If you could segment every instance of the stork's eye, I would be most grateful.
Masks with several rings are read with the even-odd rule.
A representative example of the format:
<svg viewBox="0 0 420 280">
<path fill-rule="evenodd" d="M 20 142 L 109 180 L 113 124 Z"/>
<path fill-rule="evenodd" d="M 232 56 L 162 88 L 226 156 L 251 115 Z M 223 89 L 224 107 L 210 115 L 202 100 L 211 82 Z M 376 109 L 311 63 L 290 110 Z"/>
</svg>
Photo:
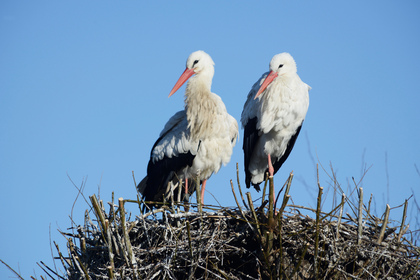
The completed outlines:
<svg viewBox="0 0 420 280">
<path fill-rule="evenodd" d="M 283 66 L 283 64 L 280 64 L 278 68 L 282 68 Z"/>
<path fill-rule="evenodd" d="M 194 66 L 194 65 L 198 63 L 199 61 L 200 60 L 195 60 L 193 64 L 193 68 Z"/>
</svg>

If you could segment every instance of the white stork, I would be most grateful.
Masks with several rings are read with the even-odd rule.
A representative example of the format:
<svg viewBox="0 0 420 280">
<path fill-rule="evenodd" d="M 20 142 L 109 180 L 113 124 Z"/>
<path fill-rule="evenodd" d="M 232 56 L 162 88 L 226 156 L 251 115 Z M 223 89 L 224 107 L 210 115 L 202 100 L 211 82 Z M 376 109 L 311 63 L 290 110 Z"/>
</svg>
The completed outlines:
<svg viewBox="0 0 420 280">
<path fill-rule="evenodd" d="M 264 73 L 260 79 L 254 84 L 248 95 L 241 117 L 241 122 L 244 129 L 243 149 L 244 151 L 244 163 L 246 178 L 246 185 L 248 189 L 251 183 L 258 192 L 260 189 L 259 184 L 264 181 L 268 170 L 271 177 L 278 171 L 289 155 L 294 145 L 299 133 L 309 105 L 309 98 L 308 91 L 312 88 L 304 83 L 297 74 L 296 63 L 290 54 L 286 53 L 281 53 L 274 56 L 270 63 L 269 72 Z"/>
<path fill-rule="evenodd" d="M 193 182 L 198 178 L 202 184 L 201 199 L 203 203 L 206 180 L 214 173 L 218 172 L 222 164 L 226 165 L 230 160 L 238 134 L 238 125 L 236 120 L 228 114 L 224 104 L 219 96 L 211 92 L 211 85 L 214 74 L 214 63 L 210 56 L 203 51 L 195 51 L 188 57 L 185 70 L 171 91 L 169 96 L 173 95 L 189 78 L 185 93 L 185 109 L 178 112 L 169 119 L 152 149 L 147 169 L 147 176 L 139 183 L 138 188 L 145 201 L 162 201 L 163 196 L 167 196 L 166 191 L 168 183 L 176 184 L 182 178 L 185 182 L 185 191 L 184 198 L 195 190 Z M 191 179 L 190 187 L 187 186 L 188 179 Z"/>
</svg>

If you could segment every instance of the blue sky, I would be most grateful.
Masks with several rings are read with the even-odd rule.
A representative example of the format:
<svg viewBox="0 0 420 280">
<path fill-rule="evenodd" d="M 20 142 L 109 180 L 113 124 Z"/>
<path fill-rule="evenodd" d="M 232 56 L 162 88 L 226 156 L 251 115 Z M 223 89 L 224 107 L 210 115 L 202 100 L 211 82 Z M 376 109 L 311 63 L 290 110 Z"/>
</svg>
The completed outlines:
<svg viewBox="0 0 420 280">
<path fill-rule="evenodd" d="M 138 182 L 145 175 L 151 147 L 168 118 L 183 107 L 183 87 L 168 100 L 167 95 L 185 68 L 186 59 L 192 51 L 203 50 L 210 54 L 216 63 L 212 91 L 221 96 L 229 112 L 239 121 L 244 102 L 253 83 L 266 71 L 273 54 L 288 52 L 295 58 L 301 79 L 311 86 L 309 112 L 292 154 L 275 177 L 276 184 L 281 186 L 292 169 L 295 175 L 290 194 L 297 205 L 314 206 L 316 202 L 316 162 L 328 169 L 332 165 L 343 188 L 361 179 L 365 169 L 370 168 L 362 181 L 366 204 L 371 193 L 378 213 L 382 213 L 387 202 L 392 207 L 400 204 L 413 193 L 420 200 L 420 148 L 419 110 L 420 44 L 420 4 L 416 1 L 229 1 L 214 3 L 202 1 L 3 1 L 0 5 L 0 209 L 0 258 L 26 277 L 43 274 L 35 263 L 42 261 L 53 267 L 50 246 L 50 236 L 65 251 L 65 240 L 56 230 L 69 231 L 71 212 L 76 223 L 82 223 L 86 204 L 80 197 L 72 209 L 77 193 L 68 176 L 79 186 L 85 181 L 85 197 L 99 192 L 105 202 L 110 201 L 112 192 L 118 197 L 132 198 L 136 195 L 131 174 L 133 170 Z M 236 161 L 240 167 L 241 182 L 244 187 L 242 129 L 230 163 L 209 179 L 206 189 L 224 206 L 235 206 L 228 180 L 236 180 Z M 326 193 L 331 181 L 325 171 L 320 171 L 320 182 Z M 401 209 L 391 210 L 391 218 L 399 219 Z M 0 275 L 13 275 L 0 264 Z M 208 192 L 206 203 L 218 204 Z M 260 196 L 255 190 L 250 190 L 254 200 Z M 414 212 L 412 199 L 408 210 Z M 411 217 L 412 230 L 416 221 Z"/>
</svg>

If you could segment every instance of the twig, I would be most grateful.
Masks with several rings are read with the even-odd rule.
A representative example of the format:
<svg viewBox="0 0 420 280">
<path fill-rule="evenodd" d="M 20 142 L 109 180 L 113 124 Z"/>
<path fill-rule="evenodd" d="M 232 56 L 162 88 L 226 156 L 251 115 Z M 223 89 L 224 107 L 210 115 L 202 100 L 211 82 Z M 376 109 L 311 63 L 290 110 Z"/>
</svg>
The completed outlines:
<svg viewBox="0 0 420 280">
<path fill-rule="evenodd" d="M 231 187 L 234 198 L 240 212 L 241 212 L 241 213 L 243 217 L 243 212 L 239 203 L 237 199 L 237 197 L 235 193 L 234 188 L 233 182 L 234 181 L 230 180 Z"/>
<path fill-rule="evenodd" d="M 384 237 L 385 232 L 388 222 L 389 215 L 390 209 L 390 207 L 387 203 L 386 207 L 384 220 L 381 228 L 379 236 L 376 242 L 378 243 L 376 244 L 381 244 L 382 241 Z"/>
<path fill-rule="evenodd" d="M 133 177 L 134 186 L 136 190 L 136 192 L 138 192 L 137 185 L 134 173 L 134 171 L 132 171 L 132 179 Z"/>
<path fill-rule="evenodd" d="M 341 222 L 342 217 L 343 213 L 345 200 L 346 196 L 343 192 L 342 195 L 340 207 L 340 210 L 337 223 L 336 235 L 336 239 L 337 241 L 340 235 L 339 233 Z"/>
<path fill-rule="evenodd" d="M 12 268 L 2 260 L 0 258 L 0 262 L 2 263 L 17 276 L 19 279 L 24 280 L 24 278 Z"/>
<path fill-rule="evenodd" d="M 43 262 L 41 260 L 42 267 L 37 261 L 37 265 L 52 279 L 55 280 L 55 278 L 45 269 L 47 269 L 61 279 L 66 279 L 64 278 L 63 277 L 59 275 L 49 267 Z"/>
<path fill-rule="evenodd" d="M 128 255 L 132 268 L 133 266 L 133 274 L 135 279 L 137 279 L 137 274 L 135 270 L 136 266 L 137 266 L 136 263 L 134 255 L 132 249 L 126 226 L 125 212 L 124 205 L 124 201 L 122 197 L 120 197 L 119 200 L 119 205 L 121 220 L 124 239 L 128 251 Z"/>
<path fill-rule="evenodd" d="M 104 233 L 103 237 L 105 241 L 106 240 L 105 235 L 106 237 L 105 217 L 104 219 L 103 213 L 100 207 L 95 194 L 93 194 L 93 195 L 89 197 L 92 203 L 92 205 L 95 211 L 95 213 L 98 218 L 100 222 L 101 227 Z"/>
<path fill-rule="evenodd" d="M 51 256 L 53 260 L 53 263 L 55 271 L 57 271 L 57 267 L 56 266 L 53 252 L 51 235 L 51 224 L 49 224 L 49 238 L 50 244 L 49 242 L 50 248 Z"/>
<path fill-rule="evenodd" d="M 248 192 L 246 193 L 249 205 L 254 219 L 256 224 L 258 233 L 259 233 L 259 237 L 261 238 L 261 232 L 259 222 L 254 208 L 251 196 L 252 195 Z"/>
<path fill-rule="evenodd" d="M 72 264 L 68 262 L 70 261 L 65 260 L 65 259 L 59 249 L 59 247 L 55 242 L 54 240 L 54 244 L 59 255 L 59 257 L 61 261 L 64 268 L 66 269 L 66 263 L 69 266 Z"/>
<path fill-rule="evenodd" d="M 283 201 L 279 211 L 277 214 L 278 220 L 278 230 L 279 248 L 280 252 L 279 256 L 280 260 L 279 265 L 279 276 L 281 277 L 283 273 L 283 239 L 282 235 L 283 217 L 283 213 L 288 201 L 290 197 L 289 192 L 291 184 L 293 177 L 293 172 L 291 172 L 288 179 L 286 183 L 287 184 L 283 199 Z M 279 193 L 280 194 L 281 190 Z M 277 201 L 278 197 L 276 200 Z M 293 272 L 292 275 L 294 274 Z"/>
<path fill-rule="evenodd" d="M 359 198 L 358 217 L 358 226 L 357 241 L 357 245 L 361 245 L 363 226 L 362 222 L 363 214 L 363 188 L 359 188 Z"/>
<path fill-rule="evenodd" d="M 406 218 L 407 216 L 406 217 L 407 209 L 408 201 L 406 198 L 404 205 L 403 216 L 401 221 L 400 230 L 398 236 L 398 241 L 400 241 L 403 234 L 404 227 Z"/>
<path fill-rule="evenodd" d="M 172 182 L 168 182 L 168 185 L 170 185 L 170 207 L 174 213 L 175 211 L 175 207 L 174 203 L 175 205 L 174 196 L 174 190 L 179 184 L 179 182 L 174 186 Z"/>
<path fill-rule="evenodd" d="M 266 189 L 268 184 L 268 176 L 269 178 L 268 173 L 267 171 L 266 174 L 265 178 L 266 178 L 264 182 L 263 192 L 262 197 L 262 203 L 264 203 L 266 193 Z"/>
<path fill-rule="evenodd" d="M 269 176 L 269 206 L 268 217 L 272 219 L 274 215 L 274 181 L 273 176 Z"/>
<path fill-rule="evenodd" d="M 268 220 L 268 232 L 266 248 L 266 253 L 269 255 L 271 251 L 273 243 L 273 239 L 274 219 L 274 181 L 273 176 L 269 176 L 269 199 Z"/>
<path fill-rule="evenodd" d="M 197 175 L 196 182 L 196 197 L 198 210 L 201 215 L 202 213 L 202 209 L 201 192 L 201 186 L 200 181 L 198 176 Z"/>
<path fill-rule="evenodd" d="M 74 247 L 74 245 L 71 239 L 69 237 L 68 242 L 68 247 L 70 251 L 70 256 L 74 259 L 74 263 L 82 274 L 83 274 L 86 280 L 90 280 L 87 269 L 86 268 L 83 264 L 83 263 L 78 256 Z"/>
<path fill-rule="evenodd" d="M 301 267 L 302 261 L 303 261 L 306 254 L 307 250 L 309 246 L 309 243 L 306 243 L 302 253 L 297 264 L 296 265 L 293 270 L 290 278 L 293 279 L 294 276 Z"/>
<path fill-rule="evenodd" d="M 107 231 L 107 241 L 109 257 L 110 266 L 111 270 L 111 274 L 113 275 L 113 272 L 115 268 L 114 263 L 114 256 L 112 246 L 112 241 L 109 227 L 109 223 L 108 219 L 105 220 L 105 224 Z M 112 279 L 113 279 L 113 277 L 109 277 Z"/>
<path fill-rule="evenodd" d="M 323 187 L 320 186 L 319 177 L 318 164 L 317 167 L 317 175 L 318 193 L 317 204 L 315 232 L 315 238 L 314 259 L 314 273 L 315 279 L 318 279 L 319 266 L 318 261 L 319 239 L 319 224 L 321 217 L 320 218 L 321 208 L 321 200 L 323 191 Z"/>
<path fill-rule="evenodd" d="M 238 187 L 242 201 L 246 209 L 249 210 L 249 209 L 246 203 L 242 193 L 240 183 L 239 172 L 238 163 L 236 163 L 236 169 L 237 179 Z"/>
<path fill-rule="evenodd" d="M 190 225 L 189 221 L 186 222 L 187 228 L 188 240 L 189 248 L 191 259 L 193 259 L 193 255 L 192 242 L 190 229 Z"/>
<path fill-rule="evenodd" d="M 278 213 L 278 215 L 280 215 L 281 216 L 285 208 L 290 197 L 289 193 L 292 181 L 294 174 L 293 176 L 293 171 L 292 171 L 289 176 L 288 180 L 287 181 L 286 189 L 284 195 L 282 204 Z"/>
<path fill-rule="evenodd" d="M 80 266 L 83 271 L 84 275 L 86 280 L 90 280 L 90 278 L 88 274 L 87 270 L 80 259 L 77 255 L 74 255 L 74 257 Z"/>
<path fill-rule="evenodd" d="M 367 212 L 366 217 L 366 221 L 365 219 L 364 225 L 365 225 L 369 218 L 370 217 L 371 217 L 370 213 L 372 198 L 373 198 L 373 194 L 371 192 L 370 198 L 368 204 Z"/>
<path fill-rule="evenodd" d="M 114 270 L 112 266 L 108 266 L 107 268 L 109 277 L 110 280 L 115 279 L 114 272 Z"/>
<path fill-rule="evenodd" d="M 85 237 L 81 237 L 83 238 L 80 238 L 80 243 L 81 249 L 83 253 L 86 253 L 86 241 Z"/>
<path fill-rule="evenodd" d="M 71 216 L 73 216 L 73 212 L 75 204 L 78 199 L 79 195 L 81 195 L 84 199 L 86 203 L 87 204 L 89 205 L 88 201 L 85 197 L 83 193 L 83 189 L 85 188 L 87 180 L 87 177 L 82 179 L 82 182 L 80 188 L 78 188 L 76 184 L 73 182 L 68 173 L 66 173 L 68 178 L 73 185 L 78 191 L 78 193 L 76 197 L 74 202 L 73 203 L 71 212 Z"/>
<path fill-rule="evenodd" d="M 181 201 L 181 194 L 184 188 L 184 184 L 182 179 L 180 179 L 179 182 L 179 187 L 177 195 L 177 200 L 179 204 Z M 179 207 L 176 208 L 179 210 Z"/>
<path fill-rule="evenodd" d="M 240 206 L 235 193 L 233 184 L 232 180 L 230 180 L 232 192 L 234 196 L 236 202 L 239 210 L 241 214 L 244 219 L 249 225 L 252 228 L 246 216 L 241 208 L 241 206 Z"/>
</svg>

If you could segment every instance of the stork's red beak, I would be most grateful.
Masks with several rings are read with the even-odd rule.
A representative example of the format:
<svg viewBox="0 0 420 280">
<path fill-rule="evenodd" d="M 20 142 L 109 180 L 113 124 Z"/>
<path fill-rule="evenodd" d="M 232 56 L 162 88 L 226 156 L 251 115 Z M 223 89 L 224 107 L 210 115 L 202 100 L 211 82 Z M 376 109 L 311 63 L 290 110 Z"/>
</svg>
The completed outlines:
<svg viewBox="0 0 420 280">
<path fill-rule="evenodd" d="M 189 69 L 187 67 L 180 77 L 171 91 L 168 97 L 169 97 L 175 93 L 194 73 L 195 75 L 194 69 Z"/>
<path fill-rule="evenodd" d="M 278 73 L 274 71 L 270 71 L 270 72 L 264 81 L 254 98 L 255 100 L 267 87 L 278 75 Z"/>
</svg>

